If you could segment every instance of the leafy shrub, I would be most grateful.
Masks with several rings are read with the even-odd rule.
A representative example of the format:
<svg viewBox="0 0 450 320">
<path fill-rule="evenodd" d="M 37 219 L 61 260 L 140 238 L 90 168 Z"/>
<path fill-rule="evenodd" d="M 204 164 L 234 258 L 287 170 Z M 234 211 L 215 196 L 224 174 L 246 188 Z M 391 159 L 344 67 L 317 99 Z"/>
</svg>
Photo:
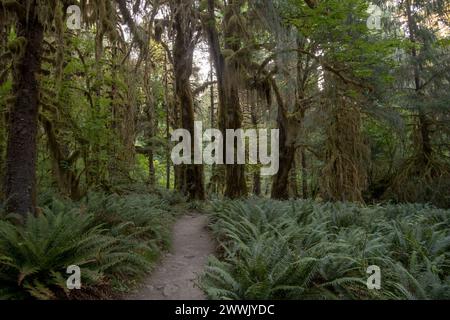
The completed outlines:
<svg viewBox="0 0 450 320">
<path fill-rule="evenodd" d="M 24 226 L 18 226 L 6 220 L 0 221 L 0 299 L 18 299 L 35 298 L 42 299 L 75 298 L 90 296 L 102 296 L 111 293 L 111 285 L 117 290 L 128 290 L 127 283 L 132 284 L 131 280 L 143 276 L 160 254 L 169 244 L 169 227 L 173 218 L 166 200 L 150 195 L 130 195 L 121 197 L 96 193 L 92 193 L 78 203 L 45 198 L 46 206 L 38 217 L 29 216 Z M 81 293 L 77 290 L 69 291 L 66 287 L 66 268 L 71 265 L 77 265 L 81 268 L 82 288 Z"/>
<path fill-rule="evenodd" d="M 168 190 L 164 188 L 157 188 L 156 192 L 160 197 L 168 202 L 171 206 L 185 203 L 186 201 L 186 197 L 184 196 L 179 192 L 171 190 Z"/>
<path fill-rule="evenodd" d="M 210 298 L 221 299 L 375 299 L 379 298 L 408 299 L 450 298 L 450 216 L 450 212 L 424 205 L 394 205 L 366 207 L 345 203 L 317 203 L 307 200 L 287 201 L 283 202 L 253 198 L 245 201 L 217 201 L 213 203 L 212 222 L 211 227 L 223 249 L 221 261 L 212 258 L 202 278 L 201 285 Z M 368 290 L 366 284 L 368 265 L 379 265 L 382 273 L 382 290 Z"/>
<path fill-rule="evenodd" d="M 116 239 L 106 236 L 104 231 L 99 227 L 90 227 L 93 217 L 90 215 L 79 215 L 73 212 L 66 212 L 56 213 L 46 210 L 45 214 L 38 217 L 29 217 L 24 228 L 16 226 L 9 222 L 0 221 L 0 294 L 2 298 L 24 298 L 31 296 L 41 299 L 56 298 L 57 295 L 66 290 L 65 271 L 67 267 L 74 264 L 82 267 L 83 282 L 88 285 L 101 282 L 103 277 L 99 263 L 103 259 L 115 261 L 113 245 Z"/>
<path fill-rule="evenodd" d="M 170 235 L 169 227 L 173 220 L 173 215 L 169 212 L 172 210 L 167 200 L 162 199 L 155 195 L 138 195 L 134 194 L 120 197 L 116 195 L 109 195 L 94 193 L 86 197 L 82 203 L 86 211 L 93 213 L 97 224 L 106 224 L 113 235 L 120 234 L 124 234 L 140 241 L 146 241 L 156 254 L 155 257 L 159 255 L 160 251 L 168 248 Z"/>
</svg>

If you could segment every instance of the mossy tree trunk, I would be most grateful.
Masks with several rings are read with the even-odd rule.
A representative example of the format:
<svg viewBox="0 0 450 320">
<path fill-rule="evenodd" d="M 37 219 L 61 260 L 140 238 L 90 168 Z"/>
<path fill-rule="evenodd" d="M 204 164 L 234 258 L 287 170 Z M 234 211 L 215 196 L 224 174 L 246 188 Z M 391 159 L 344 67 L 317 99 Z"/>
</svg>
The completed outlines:
<svg viewBox="0 0 450 320">
<path fill-rule="evenodd" d="M 335 77 L 330 74 L 325 74 L 325 79 L 329 112 L 328 124 L 326 129 L 325 152 L 325 165 L 321 171 L 320 184 L 320 191 L 321 195 L 325 200 L 336 201 L 364 202 L 362 193 L 366 190 L 368 182 L 367 167 L 370 160 L 370 151 L 363 137 L 362 126 L 362 117 L 360 108 L 358 102 L 342 94 L 348 89 Z"/>
<path fill-rule="evenodd" d="M 155 137 L 157 121 L 156 120 L 155 101 L 153 91 L 153 87 L 150 75 L 152 71 L 151 63 L 148 59 L 145 64 L 144 84 L 146 96 L 146 100 L 145 113 L 147 122 L 147 126 L 145 132 L 146 139 L 149 140 L 147 147 L 148 149 L 146 152 L 148 160 L 148 185 L 154 189 L 156 180 L 155 178 L 154 155 L 154 145 L 152 139 Z"/>
<path fill-rule="evenodd" d="M 279 171 L 274 175 L 272 183 L 271 197 L 275 199 L 289 199 L 289 191 L 288 187 L 289 183 L 289 176 L 295 156 L 296 147 L 295 147 L 293 138 L 295 135 L 296 125 L 292 123 L 295 119 L 291 117 L 288 117 L 286 108 L 283 99 L 274 79 L 271 80 L 272 87 L 277 101 L 278 108 L 277 123 L 279 131 Z"/>
<path fill-rule="evenodd" d="M 67 196 L 74 200 L 78 200 L 81 198 L 82 194 L 80 187 L 79 175 L 74 168 L 76 162 L 79 157 L 80 153 L 79 151 L 75 151 L 70 154 L 67 153 L 68 150 L 58 141 L 54 126 L 51 121 L 43 118 L 41 122 L 47 137 L 48 146 L 51 158 L 51 164 L 53 177 L 60 193 L 65 196 Z"/>
<path fill-rule="evenodd" d="M 251 100 L 249 97 L 249 93 L 250 94 L 247 89 L 247 96 L 248 104 L 250 104 L 251 119 L 251 123 L 253 128 L 257 129 L 259 121 L 258 106 L 258 97 L 257 93 L 255 99 L 252 94 Z M 259 170 L 256 170 L 253 174 L 253 184 L 252 191 L 254 195 L 259 196 L 261 195 L 261 175 Z"/>
<path fill-rule="evenodd" d="M 422 105 L 424 101 L 420 101 L 423 96 L 421 91 L 422 87 L 421 72 L 422 68 L 416 44 L 417 44 L 417 34 L 419 31 L 412 9 L 411 0 L 407 0 L 405 4 L 407 16 L 407 22 L 409 34 L 409 38 L 412 44 L 411 49 L 411 55 L 414 66 L 414 90 L 419 104 L 417 118 L 418 118 L 417 125 L 417 135 L 419 138 L 418 148 L 417 149 L 418 159 L 423 163 L 423 167 L 419 169 L 425 169 L 429 164 L 433 156 L 433 151 L 431 139 L 431 132 L 430 128 L 433 123 L 425 111 Z"/>
<path fill-rule="evenodd" d="M 36 199 L 36 170 L 38 115 L 39 101 L 39 85 L 37 77 L 41 67 L 42 48 L 44 28 L 38 19 L 36 12 L 36 3 L 27 6 L 24 0 L 23 7 L 29 7 L 28 14 L 18 16 L 16 30 L 18 37 L 16 41 L 23 40 L 23 45 L 20 56 L 16 58 L 13 73 L 13 90 L 15 94 L 15 100 L 10 112 L 7 147 L 6 171 L 5 180 L 5 190 L 7 201 L 7 210 L 22 215 L 24 219 L 28 213 L 35 213 Z"/>
<path fill-rule="evenodd" d="M 188 130 L 191 136 L 191 150 L 194 150 L 195 139 L 194 138 L 194 123 L 195 119 L 194 112 L 193 96 L 190 81 L 190 77 L 192 73 L 193 53 L 197 39 L 196 26 L 197 24 L 194 9 L 194 1 L 190 0 L 177 0 L 173 2 L 174 18 L 174 24 L 176 33 L 173 52 L 174 62 L 175 90 L 176 98 L 181 110 L 181 120 L 182 128 Z M 194 155 L 192 151 L 191 164 L 183 165 L 183 172 L 179 186 L 182 192 L 187 195 L 189 199 L 203 200 L 205 196 L 204 192 L 203 173 L 203 166 L 200 164 L 194 164 Z"/>
<path fill-rule="evenodd" d="M 216 72 L 219 98 L 218 121 L 219 128 L 224 136 L 227 129 L 237 129 L 241 128 L 242 118 L 239 95 L 239 67 L 236 59 L 225 59 L 220 44 L 219 35 L 216 26 L 216 21 L 214 12 L 215 8 L 215 0 L 208 0 L 208 17 L 204 24 L 206 28 L 208 41 Z M 224 49 L 228 52 L 237 52 L 240 48 L 240 36 L 238 32 L 237 21 L 237 16 L 240 11 L 240 1 L 229 0 L 224 10 Z M 238 198 L 247 195 L 247 188 L 245 176 L 245 165 L 233 164 L 227 164 L 225 172 L 225 190 L 224 195 L 229 198 Z M 225 143 L 224 144 L 224 155 L 226 154 Z"/>
<path fill-rule="evenodd" d="M 307 163 L 306 156 L 306 152 L 303 147 L 300 151 L 301 174 L 301 180 L 302 194 L 302 198 L 307 199 L 309 194 L 308 191 L 308 183 L 307 178 L 308 180 Z"/>
<path fill-rule="evenodd" d="M 6 111 L 7 105 L 3 100 L 0 103 L 0 184 L 3 180 L 5 167 L 5 158 L 6 146 L 4 142 L 6 141 Z M 6 55 L 7 41 L 7 31 L 6 22 L 4 25 L 2 20 L 0 23 L 0 56 Z M 6 70 L 6 60 L 0 58 L 0 87 L 5 83 L 9 74 Z M 0 200 L 3 200 L 3 187 L 4 186 L 0 185 Z M 5 18 L 0 14 L 1 19 Z"/>
</svg>

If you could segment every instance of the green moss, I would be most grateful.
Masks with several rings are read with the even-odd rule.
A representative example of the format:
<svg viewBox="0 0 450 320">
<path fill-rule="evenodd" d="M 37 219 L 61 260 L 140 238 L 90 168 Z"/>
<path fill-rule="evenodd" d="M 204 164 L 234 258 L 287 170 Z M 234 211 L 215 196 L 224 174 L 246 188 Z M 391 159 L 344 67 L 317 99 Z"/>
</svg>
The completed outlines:
<svg viewBox="0 0 450 320">
<path fill-rule="evenodd" d="M 27 41 L 25 37 L 18 37 L 13 40 L 9 41 L 8 46 L 7 46 L 10 53 L 14 55 L 16 57 L 15 58 L 23 56 L 26 47 Z"/>
</svg>

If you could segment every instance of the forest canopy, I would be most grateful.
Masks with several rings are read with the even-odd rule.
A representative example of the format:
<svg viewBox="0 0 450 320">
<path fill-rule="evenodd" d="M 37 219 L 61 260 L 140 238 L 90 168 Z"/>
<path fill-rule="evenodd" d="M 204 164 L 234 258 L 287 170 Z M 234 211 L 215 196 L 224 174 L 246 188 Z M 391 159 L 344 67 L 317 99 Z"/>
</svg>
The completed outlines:
<svg viewBox="0 0 450 320">
<path fill-rule="evenodd" d="M 370 1 L 360 0 L 336 1 L 265 0 L 193 1 L 37 1 L 2 1 L 0 32 L 1 43 L 0 110 L 0 176 L 3 182 L 1 196 L 12 213 L 36 212 L 36 194 L 50 189 L 77 201 L 90 190 L 112 190 L 122 184 L 144 182 L 151 188 L 163 187 L 176 189 L 192 199 L 204 199 L 206 193 L 236 198 L 252 194 L 269 196 L 276 199 L 305 198 L 372 203 L 382 201 L 431 203 L 443 207 L 449 207 L 449 48 L 449 3 L 445 1 Z M 181 127 L 193 133 L 194 121 L 203 121 L 204 127 L 217 128 L 224 133 L 226 129 L 279 129 L 279 171 L 272 177 L 260 177 L 258 165 L 174 165 L 171 161 L 171 132 Z"/>
</svg>

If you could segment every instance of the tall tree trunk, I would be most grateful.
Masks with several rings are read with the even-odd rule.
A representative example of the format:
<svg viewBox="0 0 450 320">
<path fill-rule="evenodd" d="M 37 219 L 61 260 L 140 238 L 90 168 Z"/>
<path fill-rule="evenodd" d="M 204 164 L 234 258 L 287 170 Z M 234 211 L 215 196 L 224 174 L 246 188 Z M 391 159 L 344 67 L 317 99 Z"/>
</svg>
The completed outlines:
<svg viewBox="0 0 450 320">
<path fill-rule="evenodd" d="M 297 86 L 296 84 L 297 92 L 296 96 L 297 104 L 297 109 L 299 112 L 299 123 L 301 127 L 302 131 L 301 135 L 305 136 L 306 134 L 304 127 L 304 123 L 305 115 L 307 107 L 300 101 L 305 98 L 306 82 L 308 75 L 308 67 L 309 61 L 306 56 L 306 62 L 303 55 L 299 50 L 297 53 L 297 63 L 296 67 L 297 71 L 296 78 L 297 76 Z M 304 146 L 299 147 L 299 163 L 301 170 L 301 194 L 303 199 L 308 199 L 308 186 L 307 179 L 308 177 L 307 168 L 306 151 Z M 297 35 L 297 49 L 304 49 L 305 45 L 305 39 L 299 35 Z"/>
<path fill-rule="evenodd" d="M 294 157 L 291 169 L 289 173 L 288 184 L 288 193 L 290 198 L 298 198 L 299 194 L 298 192 L 297 165 L 298 152 L 296 149 L 294 152 Z"/>
<path fill-rule="evenodd" d="M 110 89 L 111 111 L 111 129 L 113 133 L 118 135 L 118 129 L 120 124 L 119 113 L 119 108 L 120 108 L 118 103 L 119 99 L 118 90 L 117 86 L 118 82 L 117 76 L 119 72 L 119 67 L 117 62 L 118 56 L 117 54 L 118 52 L 117 42 L 115 40 L 112 44 L 111 55 L 111 85 Z M 111 139 L 110 141 L 108 165 L 109 177 L 110 182 L 114 184 L 117 180 L 119 171 L 117 157 L 118 151 L 116 143 L 116 139 Z"/>
<path fill-rule="evenodd" d="M 242 125 L 242 118 L 239 95 L 239 67 L 236 59 L 227 59 L 225 62 L 225 71 L 222 75 L 224 79 L 225 99 L 221 113 L 225 121 L 224 125 L 221 129 L 223 133 L 227 129 L 240 129 Z M 233 164 L 226 166 L 226 181 L 225 196 L 232 199 L 241 197 L 247 195 L 247 188 L 245 176 L 245 165 Z M 224 37 L 225 49 L 237 52 L 240 48 L 240 44 L 238 40 L 240 36 L 236 31 L 236 26 L 232 26 L 231 22 L 240 12 L 240 1 L 233 0 L 229 0 L 224 15 Z"/>
<path fill-rule="evenodd" d="M 411 9 L 411 0 L 407 0 L 406 3 L 407 21 L 410 41 L 412 42 L 411 51 L 411 55 L 413 59 L 414 67 L 414 79 L 416 99 L 419 99 L 421 95 L 421 76 L 420 71 L 421 67 L 418 56 L 416 45 L 417 41 L 416 36 L 418 28 Z M 419 105 L 418 112 L 418 128 L 420 139 L 420 144 L 419 155 L 424 164 L 427 165 L 432 157 L 433 152 L 430 134 L 430 130 L 431 122 L 426 113 L 423 109 L 422 105 Z M 418 102 L 422 104 L 423 100 Z"/>
<path fill-rule="evenodd" d="M 213 70 L 213 59 L 214 58 L 210 57 L 210 79 L 211 83 L 210 90 L 210 126 L 211 128 L 215 128 L 215 106 L 214 89 L 214 85 L 212 82 L 214 81 Z M 217 194 L 219 189 L 217 185 L 221 182 L 219 181 L 218 180 L 217 169 L 217 165 L 216 164 L 212 164 L 211 169 L 211 175 L 210 180 L 208 186 L 208 192 L 215 194 Z"/>
<path fill-rule="evenodd" d="M 3 181 L 5 166 L 5 155 L 6 147 L 5 143 L 6 139 L 6 112 L 7 106 L 6 102 L 2 101 L 0 103 L 0 200 L 3 200 L 4 196 L 3 189 Z M 6 22 L 4 23 L 0 22 L 0 56 L 6 53 L 7 43 L 7 31 Z M 9 72 L 5 72 L 6 68 L 6 61 L 0 60 L 0 88 L 6 80 L 8 76 Z"/>
<path fill-rule="evenodd" d="M 292 127 L 289 122 L 286 109 L 280 92 L 279 91 L 274 79 L 271 79 L 272 87 L 274 91 L 278 106 L 277 124 L 279 131 L 279 169 L 273 178 L 271 194 L 271 197 L 275 199 L 289 199 L 289 194 L 288 189 L 289 175 L 294 161 L 295 151 L 295 146 L 292 142 L 289 136 L 293 134 L 288 127 Z"/>
<path fill-rule="evenodd" d="M 241 128 L 242 117 L 240 108 L 239 91 L 238 83 L 239 75 L 238 65 L 236 61 L 226 60 L 223 55 L 220 46 L 219 36 L 217 31 L 214 11 L 215 7 L 215 0 L 208 0 L 208 18 L 204 24 L 207 32 L 209 45 L 214 64 L 216 70 L 219 98 L 219 118 L 218 120 L 219 128 L 224 136 L 227 129 L 237 129 Z M 247 187 L 245 179 L 245 165 L 230 164 L 226 165 L 225 176 L 225 196 L 231 198 L 237 198 L 247 195 Z M 236 34 L 236 26 L 232 27 L 231 22 L 234 15 L 239 13 L 240 9 L 238 1 L 230 0 L 226 6 L 224 17 L 224 41 L 226 50 L 236 52 L 240 49 L 239 38 L 239 34 Z M 224 142 L 224 155 L 226 151 Z"/>
<path fill-rule="evenodd" d="M 164 67 L 163 65 L 164 73 L 164 101 L 166 116 L 165 122 L 166 130 L 166 141 L 169 142 L 170 140 L 170 111 L 168 93 L 168 88 L 167 65 L 167 53 L 165 53 L 164 56 Z M 170 159 L 170 147 L 168 144 L 166 152 L 166 189 L 170 189 L 171 164 Z"/>
<path fill-rule="evenodd" d="M 272 182 L 272 190 L 271 197 L 277 199 L 288 199 L 290 196 L 297 197 L 297 183 L 295 162 L 296 148 L 295 144 L 298 132 L 302 124 L 303 119 L 299 120 L 292 116 L 300 109 L 299 97 L 294 94 L 302 89 L 298 80 L 302 73 L 300 68 L 302 59 L 301 55 L 297 52 L 296 77 L 293 76 L 295 68 L 292 62 L 295 62 L 295 52 L 291 50 L 293 41 L 297 40 L 298 49 L 300 49 L 297 32 L 288 27 L 282 27 L 278 35 L 277 46 L 281 51 L 286 50 L 289 52 L 279 54 L 276 60 L 277 67 L 280 71 L 278 76 L 284 85 L 278 89 L 274 78 L 271 82 L 278 106 L 277 124 L 280 131 L 279 142 L 279 170 L 275 175 Z"/>
<path fill-rule="evenodd" d="M 122 154 L 121 158 L 123 162 L 122 169 L 123 167 L 123 173 L 126 178 L 130 179 L 129 173 L 132 168 L 132 165 L 135 161 L 135 148 L 136 130 L 135 126 L 136 122 L 136 113 L 137 97 L 136 99 L 137 92 L 135 84 L 138 80 L 135 74 L 130 75 L 126 79 L 127 87 L 127 101 L 122 107 L 123 110 L 121 122 L 121 135 L 120 133 L 121 141 Z M 128 66 L 124 68 L 128 69 Z"/>
<path fill-rule="evenodd" d="M 184 129 L 188 130 L 191 136 L 191 150 L 194 150 L 194 145 L 196 142 L 194 138 L 194 123 L 195 119 L 194 114 L 193 96 L 190 81 L 190 77 L 192 73 L 193 53 L 195 46 L 195 19 L 193 9 L 194 2 L 191 0 L 175 0 L 174 18 L 176 34 L 173 51 L 174 59 L 175 90 L 177 101 L 181 109 L 181 122 Z M 202 164 L 193 164 L 194 155 L 192 152 L 191 164 L 183 165 L 183 174 L 181 186 L 181 190 L 191 199 L 195 199 L 204 200 L 203 168 Z"/>
<path fill-rule="evenodd" d="M 252 127 L 256 129 L 257 129 L 259 120 L 258 113 L 258 96 L 257 94 L 255 99 L 253 95 L 251 97 L 249 92 L 247 89 L 247 102 L 250 106 Z M 261 175 L 259 170 L 256 170 L 253 174 L 253 187 L 252 191 L 254 195 L 259 196 L 261 195 Z"/>
<path fill-rule="evenodd" d="M 152 82 L 150 77 L 152 70 L 151 63 L 148 59 L 145 63 L 144 80 L 144 84 L 146 96 L 146 101 L 145 112 L 147 120 L 147 126 L 145 132 L 146 139 L 150 142 L 147 143 L 148 173 L 148 184 L 151 188 L 155 187 L 155 181 L 156 183 L 155 174 L 154 159 L 153 144 L 150 140 L 155 137 L 156 127 L 156 116 Z"/>
<path fill-rule="evenodd" d="M 146 94 L 147 104 L 147 118 L 149 129 L 148 127 L 147 138 L 150 140 L 154 138 L 156 130 L 156 119 L 155 104 L 153 96 L 152 84 L 151 84 L 149 75 L 150 73 L 150 69 L 146 76 L 147 96 Z M 154 144 L 150 142 L 148 153 L 148 183 L 151 188 L 155 187 L 156 180 L 155 173 L 155 166 L 153 162 L 153 154 Z M 145 63 L 150 64 L 148 61 Z"/>
<path fill-rule="evenodd" d="M 303 147 L 300 150 L 300 154 L 301 160 L 300 158 L 301 166 L 301 170 L 302 190 L 302 197 L 303 199 L 307 199 L 308 197 L 308 193 L 307 174 L 307 168 L 306 153 Z"/>
<path fill-rule="evenodd" d="M 39 94 L 39 85 L 36 77 L 40 70 L 41 66 L 42 48 L 44 29 L 37 17 L 35 10 L 37 8 L 35 3 L 28 6 L 23 2 L 24 7 L 30 8 L 26 16 L 19 16 L 16 30 L 18 38 L 26 40 L 22 55 L 18 57 L 14 67 L 13 76 L 13 90 L 15 94 L 15 100 L 10 113 L 10 121 L 8 131 L 5 189 L 8 211 L 20 214 L 24 219 L 28 213 L 34 213 L 36 202 L 36 175 L 37 139 Z"/>
</svg>

